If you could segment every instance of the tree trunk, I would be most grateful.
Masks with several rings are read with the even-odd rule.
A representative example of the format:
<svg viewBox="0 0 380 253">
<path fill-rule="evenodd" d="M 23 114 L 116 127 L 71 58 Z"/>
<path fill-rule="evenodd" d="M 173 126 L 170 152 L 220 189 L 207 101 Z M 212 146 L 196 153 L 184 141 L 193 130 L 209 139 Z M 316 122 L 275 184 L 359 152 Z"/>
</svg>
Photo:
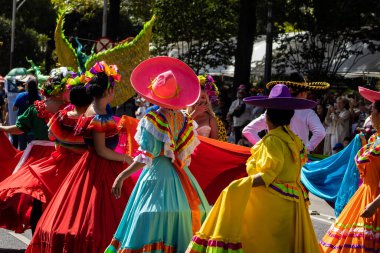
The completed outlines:
<svg viewBox="0 0 380 253">
<path fill-rule="evenodd" d="M 237 45 L 235 57 L 235 62 L 234 81 L 233 83 L 235 91 L 240 84 L 244 84 L 248 85 L 250 81 L 251 62 L 254 40 L 256 33 L 256 0 L 240 0 L 239 19 L 239 24 L 237 40 Z"/>
<path fill-rule="evenodd" d="M 117 41 L 119 40 L 118 35 L 119 37 L 119 30 L 120 10 L 120 4 L 121 0 L 109 0 L 109 9 L 108 22 L 107 33 L 111 40 L 112 39 L 113 41 Z"/>
</svg>

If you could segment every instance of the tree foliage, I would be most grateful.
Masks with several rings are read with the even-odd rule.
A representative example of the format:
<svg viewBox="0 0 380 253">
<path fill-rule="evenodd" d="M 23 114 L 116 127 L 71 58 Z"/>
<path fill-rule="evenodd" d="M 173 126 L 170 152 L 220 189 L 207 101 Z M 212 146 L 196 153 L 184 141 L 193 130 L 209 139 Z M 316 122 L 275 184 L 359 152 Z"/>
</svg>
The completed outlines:
<svg viewBox="0 0 380 253">
<path fill-rule="evenodd" d="M 377 39 L 377 33 L 379 25 L 378 18 L 375 13 L 379 13 L 379 4 L 374 0 L 351 1 L 341 0 L 332 1 L 326 0 L 311 0 L 305 1 L 294 0 L 286 2 L 285 9 L 286 15 L 277 20 L 277 31 L 279 35 L 277 41 L 281 46 L 278 48 L 275 62 L 278 70 L 283 72 L 289 67 L 307 75 L 312 79 L 328 78 L 336 75 L 339 69 L 345 61 L 349 58 L 353 59 L 353 64 L 366 55 L 365 52 L 365 47 L 372 53 L 379 49 L 371 39 Z"/>
<path fill-rule="evenodd" d="M 226 0 L 195 0 L 191 1 L 183 0 L 176 1 L 170 0 L 156 0 L 154 6 L 154 12 L 157 17 L 156 29 L 154 34 L 158 54 L 168 54 L 170 51 L 175 56 L 189 64 L 197 73 L 202 72 L 207 72 L 209 68 L 230 64 L 235 48 L 235 44 L 232 38 L 236 36 L 237 27 L 236 22 L 236 1 Z"/>
<path fill-rule="evenodd" d="M 14 48 L 13 67 L 30 67 L 29 63 L 27 63 L 26 58 L 32 59 L 40 65 L 45 63 L 45 54 L 49 37 L 52 33 L 53 29 L 52 23 L 48 22 L 49 18 L 55 19 L 54 13 L 48 0 L 27 0 L 18 11 L 16 17 L 15 41 Z M 0 4 L 2 7 L 0 14 L 0 41 L 4 42 L 0 49 L 0 57 L 1 61 L 0 68 L 0 74 L 5 75 L 9 70 L 9 65 L 11 41 L 11 28 L 12 6 L 11 1 L 5 0 L 0 0 Z M 35 13 L 44 13 L 44 15 L 38 15 Z"/>
</svg>

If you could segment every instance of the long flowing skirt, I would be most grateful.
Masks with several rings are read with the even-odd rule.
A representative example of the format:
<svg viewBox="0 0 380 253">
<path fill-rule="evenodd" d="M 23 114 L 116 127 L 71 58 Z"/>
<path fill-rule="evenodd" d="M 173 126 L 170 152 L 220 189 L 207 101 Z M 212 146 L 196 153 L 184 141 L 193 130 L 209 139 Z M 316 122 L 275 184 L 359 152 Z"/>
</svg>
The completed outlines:
<svg viewBox="0 0 380 253">
<path fill-rule="evenodd" d="M 370 218 L 365 218 L 359 217 L 367 205 L 373 201 L 379 195 L 378 185 L 375 181 L 375 185 L 371 186 L 367 184 L 362 184 L 349 202 L 343 210 L 338 218 L 325 235 L 320 242 L 322 252 L 347 253 L 376 253 L 380 252 L 380 209 L 377 209 L 376 213 Z"/>
<path fill-rule="evenodd" d="M 30 216 L 33 205 L 33 198 L 38 200 L 46 205 L 51 199 L 66 176 L 80 158 L 82 154 L 74 153 L 59 146 L 57 150 L 50 155 L 40 159 L 31 164 L 27 165 L 16 172 L 0 183 L 0 227 L 19 232 L 23 232 L 30 227 Z"/>
<path fill-rule="evenodd" d="M 281 191 L 272 191 L 263 186 L 252 188 L 252 177 L 247 177 L 233 182 L 222 192 L 199 232 L 193 238 L 186 252 L 191 253 L 268 253 L 315 253 L 319 252 L 319 248 L 308 211 L 307 207 L 307 203 L 298 188 L 293 188 L 300 192 L 295 196 L 296 190 L 290 192 L 293 194 L 287 194 Z"/>
<path fill-rule="evenodd" d="M 109 161 L 98 156 L 95 152 L 91 150 L 85 153 L 69 173 L 46 208 L 37 226 L 36 231 L 28 247 L 26 252 L 79 252 L 94 253 L 103 252 L 110 241 L 115 230 L 122 216 L 124 209 L 134 185 L 131 180 L 126 180 L 123 186 L 123 190 L 120 198 L 116 200 L 111 193 L 111 187 L 116 177 L 126 166 L 119 162 Z"/>
<path fill-rule="evenodd" d="M 152 168 L 144 168 L 129 201 L 124 213 L 123 217 L 111 243 L 106 252 L 153 252 L 157 253 L 164 252 L 184 252 L 193 235 L 193 229 L 192 212 L 182 184 L 180 178 L 169 159 L 163 156 L 154 159 Z M 207 213 L 210 208 L 206 198 L 196 180 L 192 175 L 190 171 L 185 167 L 185 173 L 198 195 L 200 202 L 198 206 L 201 221 L 205 219 Z"/>
</svg>

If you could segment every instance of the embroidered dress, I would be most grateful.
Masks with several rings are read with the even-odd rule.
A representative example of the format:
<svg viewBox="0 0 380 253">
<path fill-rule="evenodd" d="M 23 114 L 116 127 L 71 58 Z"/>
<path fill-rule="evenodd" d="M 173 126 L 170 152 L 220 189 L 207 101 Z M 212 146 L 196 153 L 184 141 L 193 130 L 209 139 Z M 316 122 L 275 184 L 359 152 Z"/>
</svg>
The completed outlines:
<svg viewBox="0 0 380 253">
<path fill-rule="evenodd" d="M 89 148 L 71 170 L 64 180 L 42 215 L 37 226 L 36 231 L 26 252 L 76 252 L 97 253 L 105 250 L 120 220 L 129 196 L 133 188 L 132 180 L 126 180 L 120 198 L 116 200 L 111 193 L 111 188 L 116 176 L 127 166 L 122 163 L 105 159 L 97 155 L 94 148 L 93 132 L 100 132 L 105 133 L 105 143 L 108 148 L 113 149 L 118 145 L 118 130 L 116 122 L 111 115 L 97 115 L 93 117 L 81 117 L 76 128 L 76 134 L 83 134 L 84 139 Z"/>
<path fill-rule="evenodd" d="M 308 197 L 300 181 L 300 173 L 301 167 L 307 160 L 306 151 L 302 141 L 286 126 L 287 134 L 280 126 L 275 129 L 270 130 L 268 134 L 251 149 L 252 154 L 247 163 L 247 177 L 234 181 L 222 192 L 199 232 L 193 238 L 186 252 L 191 253 L 209 252 L 228 253 L 241 252 L 252 253 L 315 253 L 320 251 L 308 211 Z M 266 186 L 252 187 L 253 178 L 254 174 L 260 174 Z"/>
<path fill-rule="evenodd" d="M 380 189 L 379 185 L 380 179 L 380 138 L 375 134 L 370 138 L 369 143 L 361 148 L 355 159 L 361 178 L 363 182 L 341 213 L 335 222 L 330 228 L 320 242 L 322 252 L 357 253 L 364 253 L 368 252 L 375 253 L 380 252 L 380 212 L 379 208 L 371 218 L 364 218 L 360 217 L 366 206 L 372 202 L 380 193 Z"/>
<path fill-rule="evenodd" d="M 0 183 L 0 227 L 18 232 L 22 232 L 31 227 L 29 223 L 31 211 L 33 206 L 33 197 L 45 204 L 48 204 L 67 174 L 85 151 L 86 147 L 82 136 L 74 136 L 74 131 L 78 118 L 73 118 L 68 116 L 68 111 L 62 109 L 52 117 L 49 123 L 49 134 L 56 144 L 56 150 L 49 156 L 42 158 L 19 170 Z"/>
<path fill-rule="evenodd" d="M 162 108 L 158 111 L 150 111 L 139 123 L 135 138 L 140 146 L 140 153 L 135 160 L 146 164 L 133 191 L 118 228 L 111 243 L 105 252 L 121 252 L 125 253 L 150 252 L 184 252 L 188 242 L 200 226 L 209 208 L 207 201 L 201 189 L 189 170 L 190 156 L 194 149 L 199 143 L 192 121 L 188 116 L 180 111 L 174 111 Z"/>
</svg>

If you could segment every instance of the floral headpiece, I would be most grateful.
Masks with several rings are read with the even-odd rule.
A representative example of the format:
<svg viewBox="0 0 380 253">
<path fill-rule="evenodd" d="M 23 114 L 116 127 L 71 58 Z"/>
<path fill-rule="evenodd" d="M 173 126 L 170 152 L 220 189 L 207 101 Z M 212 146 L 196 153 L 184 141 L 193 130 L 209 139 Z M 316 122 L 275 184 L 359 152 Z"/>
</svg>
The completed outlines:
<svg viewBox="0 0 380 253">
<path fill-rule="evenodd" d="M 66 84 L 69 78 L 74 74 L 76 74 L 74 72 L 65 67 L 59 67 L 61 68 L 56 68 L 51 70 L 49 77 L 45 84 L 43 86 L 41 91 L 42 95 L 47 96 L 57 96 L 63 93 L 66 89 Z"/>
<path fill-rule="evenodd" d="M 68 79 L 66 83 L 66 87 L 69 91 L 70 90 L 74 87 L 87 84 L 86 83 L 86 77 L 83 73 L 79 75 L 75 73 L 69 78 Z"/>
<path fill-rule="evenodd" d="M 209 98 L 210 102 L 213 103 L 217 102 L 218 100 L 218 98 L 219 92 L 214 80 L 211 75 L 199 75 L 198 77 L 200 84 L 204 89 Z"/>
<path fill-rule="evenodd" d="M 118 67 L 115 65 L 109 65 L 104 61 L 100 61 L 102 62 L 96 62 L 94 66 L 88 71 L 86 73 L 87 84 L 84 86 L 88 87 L 89 82 L 94 75 L 102 72 L 106 74 L 108 77 L 109 82 L 108 83 L 107 89 L 110 87 L 114 87 L 115 83 L 116 82 L 114 81 L 119 82 L 121 78 L 121 76 L 119 73 Z"/>
</svg>

